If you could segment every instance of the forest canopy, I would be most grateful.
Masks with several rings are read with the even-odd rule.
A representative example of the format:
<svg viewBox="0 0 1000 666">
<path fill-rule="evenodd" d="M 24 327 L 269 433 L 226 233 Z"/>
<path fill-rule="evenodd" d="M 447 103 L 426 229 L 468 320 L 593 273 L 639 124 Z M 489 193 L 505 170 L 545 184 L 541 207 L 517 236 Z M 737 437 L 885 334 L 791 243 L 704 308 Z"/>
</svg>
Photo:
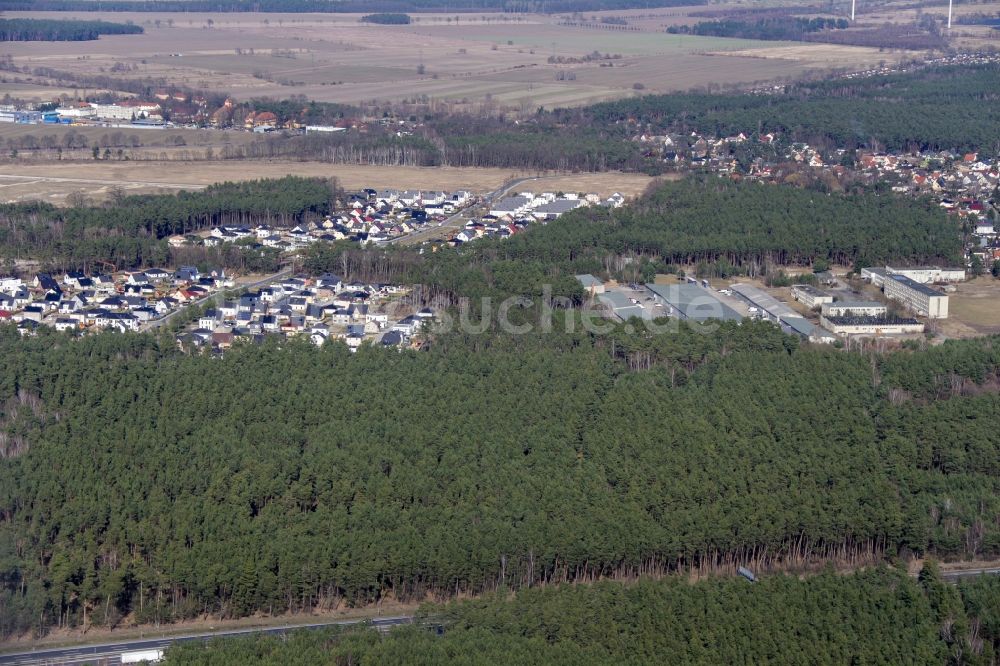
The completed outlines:
<svg viewBox="0 0 1000 666">
<path fill-rule="evenodd" d="M 579 666 L 619 663 L 716 665 L 761 663 L 792 666 L 804 664 L 992 664 L 1000 647 L 1000 625 L 996 601 L 1000 596 L 1000 577 L 983 577 L 954 586 L 944 585 L 932 564 L 917 581 L 896 570 L 877 569 L 844 576 L 828 572 L 802 580 L 783 576 L 767 577 L 754 586 L 741 579 L 711 579 L 692 584 L 676 578 L 625 585 L 610 582 L 526 590 L 510 598 L 498 595 L 480 600 L 422 607 L 414 625 L 393 630 L 384 638 L 371 629 L 302 631 L 285 638 L 262 636 L 181 644 L 167 651 L 168 663 L 186 666 L 306 666 L 352 664 L 467 664 L 472 654 L 478 664 L 561 664 Z"/>
<path fill-rule="evenodd" d="M 362 22 L 384 25 L 405 25 L 410 24 L 412 18 L 408 15 L 403 13 L 378 13 L 376 14 L 370 14 L 363 16 L 359 19 Z"/>
<path fill-rule="evenodd" d="M 582 110 L 566 110 L 559 113 L 568 117 L 583 114 L 576 122 L 649 124 L 654 128 L 678 131 L 694 131 L 721 136 L 774 132 L 821 147 L 867 148 L 896 151 L 921 150 L 979 151 L 993 156 L 1000 153 L 1000 105 L 987 103 L 995 93 L 1000 63 L 932 66 L 905 73 L 795 84 L 776 94 L 686 94 L 654 95 L 598 104 Z"/>
<path fill-rule="evenodd" d="M 169 256 L 164 238 L 176 234 L 188 234 L 221 225 L 268 224 L 287 226 L 328 214 L 338 189 L 335 181 L 288 176 L 281 179 L 218 183 L 197 191 L 183 191 L 177 194 L 123 196 L 105 206 L 84 205 L 61 208 L 42 202 L 0 204 L 0 257 L 11 259 L 29 257 L 60 269 L 90 268 L 101 263 L 110 263 L 121 270 L 164 263 Z"/>
<path fill-rule="evenodd" d="M 761 18 L 753 21 L 734 19 L 728 19 L 700 22 L 692 26 L 678 25 L 668 27 L 667 32 L 673 34 L 692 34 L 696 35 L 748 39 L 801 41 L 807 34 L 824 30 L 847 29 L 848 23 L 847 19 L 805 18 L 789 16 Z"/>
<path fill-rule="evenodd" d="M 101 35 L 141 34 L 145 31 L 139 25 L 98 21 L 30 19 L 23 18 L 15 19 L 0 19 L 0 42 L 11 41 L 79 41 L 96 40 Z"/>
<path fill-rule="evenodd" d="M 372 602 L 387 596 L 407 600 L 553 583 L 686 571 L 730 571 L 739 563 L 764 571 L 827 561 L 850 565 L 927 553 L 942 558 L 1000 557 L 1000 437 L 995 426 L 1000 418 L 1000 338 L 946 343 L 933 350 L 869 355 L 803 347 L 768 323 L 722 324 L 711 336 L 682 325 L 673 335 L 650 335 L 620 326 L 604 337 L 578 332 L 442 337 L 425 352 L 400 352 L 293 341 L 230 349 L 223 358 L 182 355 L 169 338 L 105 334 L 76 339 L 53 333 L 22 339 L 13 326 L 0 328 L 0 635 L 70 626 L 178 620 L 208 613 L 229 617 Z"/>
</svg>

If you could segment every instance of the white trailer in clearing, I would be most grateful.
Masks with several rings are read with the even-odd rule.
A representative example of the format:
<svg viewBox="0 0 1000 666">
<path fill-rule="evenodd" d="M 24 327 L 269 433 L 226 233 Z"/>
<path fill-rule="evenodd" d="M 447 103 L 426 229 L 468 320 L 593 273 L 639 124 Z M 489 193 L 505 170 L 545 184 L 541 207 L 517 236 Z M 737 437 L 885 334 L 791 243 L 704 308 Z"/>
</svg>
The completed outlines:
<svg viewBox="0 0 1000 666">
<path fill-rule="evenodd" d="M 121 664 L 157 663 L 163 658 L 164 652 L 162 649 L 152 649 L 148 650 L 144 650 L 128 652 L 123 652 L 120 657 Z"/>
</svg>

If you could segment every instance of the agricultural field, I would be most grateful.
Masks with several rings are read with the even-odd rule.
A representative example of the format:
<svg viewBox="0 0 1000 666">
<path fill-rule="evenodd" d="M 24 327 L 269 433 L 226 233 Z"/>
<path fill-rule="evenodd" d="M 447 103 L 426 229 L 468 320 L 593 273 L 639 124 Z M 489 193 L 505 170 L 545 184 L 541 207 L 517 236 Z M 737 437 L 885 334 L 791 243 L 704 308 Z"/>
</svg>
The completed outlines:
<svg viewBox="0 0 1000 666">
<path fill-rule="evenodd" d="M 627 27 L 599 27 L 601 14 L 594 14 L 595 27 L 564 25 L 568 17 L 534 15 L 466 14 L 455 16 L 420 14 L 410 26 L 360 25 L 358 15 L 282 14 L 232 14 L 86 13 L 86 18 L 133 22 L 144 27 L 144 35 L 108 36 L 89 42 L 21 42 L 4 45 L 15 65 L 32 69 L 45 67 L 74 76 L 104 75 L 118 79 L 150 78 L 231 95 L 235 98 L 301 96 L 327 102 L 412 101 L 435 102 L 461 108 L 488 101 L 504 110 L 534 111 L 537 107 L 572 106 L 637 94 L 750 84 L 761 81 L 792 78 L 817 69 L 866 67 L 894 57 L 876 49 L 799 44 L 787 52 L 787 43 L 666 34 L 663 26 L 688 20 L 683 9 L 604 13 L 625 16 Z M 53 95 L 68 93 L 74 86 L 35 74 L 3 74 L 18 86 L 54 83 Z M 71 18 L 75 13 L 9 12 L 11 17 Z"/>
<path fill-rule="evenodd" d="M 442 189 L 447 190 L 465 189 L 477 192 L 491 191 L 513 176 L 538 175 L 501 169 L 394 167 L 335 165 L 318 162 L 257 161 L 251 162 L 189 162 L 177 161 L 136 163 L 113 161 L 64 161 L 44 164 L 0 164 L 0 202 L 42 200 L 61 206 L 71 194 L 79 193 L 94 201 L 104 200 L 113 188 L 120 187 L 129 193 L 160 193 L 200 188 L 213 183 L 261 178 L 278 178 L 288 175 L 335 178 L 346 188 Z M 530 188 L 570 192 L 596 192 L 606 197 L 616 191 L 633 198 L 643 192 L 654 179 L 643 174 L 607 172 L 575 174 L 542 174 L 542 178 L 531 183 Z"/>
<path fill-rule="evenodd" d="M 223 156 L 227 148 L 265 140 L 261 135 L 238 131 L 212 131 L 182 128 L 154 129 L 123 126 L 119 127 L 40 125 L 18 125 L 2 123 L 0 130 L 0 171 L 18 170 L 29 163 L 47 163 L 58 160 L 93 160 L 92 149 L 96 146 L 101 154 L 107 149 L 114 160 L 200 160 Z"/>
<path fill-rule="evenodd" d="M 985 15 L 996 16 L 1000 15 L 1000 2 L 988 0 L 980 3 L 953 2 L 953 24 L 951 32 L 948 36 L 954 48 L 973 50 L 986 49 L 1000 49 L 1000 31 L 984 25 L 965 25 L 961 23 L 962 19 L 976 15 Z M 919 8 L 907 0 L 896 1 L 874 7 L 870 11 L 859 3 L 858 22 L 872 27 L 886 23 L 911 23 L 917 21 L 922 14 L 932 16 L 943 24 L 946 20 L 948 11 L 948 0 L 938 0 L 922 3 Z"/>
</svg>

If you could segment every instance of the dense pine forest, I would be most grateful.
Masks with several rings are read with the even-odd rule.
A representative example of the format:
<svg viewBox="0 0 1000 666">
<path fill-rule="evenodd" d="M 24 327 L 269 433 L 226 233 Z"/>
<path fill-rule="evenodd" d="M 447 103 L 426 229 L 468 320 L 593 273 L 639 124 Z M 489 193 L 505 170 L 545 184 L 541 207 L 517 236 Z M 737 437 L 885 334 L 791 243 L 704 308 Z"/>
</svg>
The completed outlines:
<svg viewBox="0 0 1000 666">
<path fill-rule="evenodd" d="M 0 42 L 11 41 L 79 41 L 96 40 L 102 35 L 143 34 L 143 28 L 137 25 L 98 21 L 66 20 L 19 19 L 0 19 Z"/>
<path fill-rule="evenodd" d="M 801 41 L 807 34 L 825 30 L 846 29 L 849 25 L 847 19 L 814 18 L 810 19 L 791 16 L 778 16 L 757 19 L 753 21 L 734 19 L 728 19 L 700 22 L 692 26 L 684 25 L 670 26 L 666 32 L 673 34 L 690 34 L 708 36 L 749 39 Z"/>
<path fill-rule="evenodd" d="M 994 103 L 1000 72 L 999 64 L 976 65 L 967 64 L 925 68 L 910 73 L 798 84 L 779 94 L 679 94 L 648 96 L 600 104 L 577 111 L 568 110 L 559 112 L 567 122 L 590 123 L 629 123 L 679 131 L 695 130 L 712 135 L 735 135 L 739 133 L 777 132 L 787 137 L 822 147 L 862 147 L 896 151 L 931 150 L 977 151 L 993 155 L 1000 153 L 1000 106 Z"/>
<path fill-rule="evenodd" d="M 98 264 L 110 263 L 120 270 L 165 263 L 170 256 L 164 238 L 171 235 L 192 233 L 220 225 L 255 224 L 265 223 L 286 226 L 327 214 L 339 190 L 335 181 L 287 177 L 280 179 L 213 184 L 200 191 L 187 191 L 172 195 L 137 195 L 114 198 L 104 206 L 75 206 L 63 208 L 40 202 L 0 204 L 0 257 L 12 259 L 29 257 L 57 269 L 96 269 Z"/>
<path fill-rule="evenodd" d="M 804 348 L 766 323 L 722 326 L 711 336 L 682 327 L 673 335 L 652 336 L 620 328 L 605 337 L 578 332 L 525 335 L 444 336 L 422 353 L 286 342 L 229 350 L 224 358 L 181 355 L 169 338 L 104 334 L 74 340 L 52 332 L 23 340 L 12 326 L 0 330 L 0 635 L 68 626 L 113 626 L 124 620 L 163 622 L 210 613 L 228 617 L 372 602 L 385 597 L 412 599 L 679 571 L 726 572 L 743 563 L 761 572 L 828 561 L 851 566 L 927 552 L 941 558 L 1000 557 L 1000 396 L 1000 339 L 990 338 L 886 356 Z"/>
<path fill-rule="evenodd" d="M 391 128 L 374 128 L 364 134 L 353 132 L 288 137 L 275 136 L 260 142 L 225 147 L 220 156 L 226 159 L 306 158 L 344 164 L 370 164 L 388 166 L 459 166 L 493 168 L 601 171 L 610 169 L 662 173 L 662 165 L 643 155 L 636 145 L 622 139 L 619 128 L 559 126 L 552 117 L 540 116 L 536 122 L 514 125 L 500 119 L 480 118 L 457 114 L 434 117 L 417 134 L 400 136 Z M 313 122 L 330 122 L 346 113 L 342 105 L 313 104 L 307 111 Z M 274 111 L 282 118 L 303 118 L 302 109 L 289 109 L 286 104 Z M 274 110 L 275 104 L 255 101 L 247 105 L 259 110 Z"/>
<path fill-rule="evenodd" d="M 777 575 L 752 586 L 744 580 L 706 580 L 693 585 L 676 579 L 625 585 L 609 583 L 526 590 L 509 599 L 499 596 L 477 601 L 425 607 L 418 617 L 417 626 L 394 630 L 385 638 L 368 629 L 296 632 L 288 638 L 257 637 L 181 645 L 167 651 L 169 666 L 304 666 L 352 664 L 564 664 L 568 666 L 616 664 L 765 664 L 796 666 L 803 664 L 995 664 L 1000 643 L 1000 578 L 986 578 L 965 582 L 957 588 L 942 583 L 933 564 L 925 569 L 918 582 L 894 570 L 881 569 L 845 576 L 828 573 L 804 580 Z"/>
</svg>

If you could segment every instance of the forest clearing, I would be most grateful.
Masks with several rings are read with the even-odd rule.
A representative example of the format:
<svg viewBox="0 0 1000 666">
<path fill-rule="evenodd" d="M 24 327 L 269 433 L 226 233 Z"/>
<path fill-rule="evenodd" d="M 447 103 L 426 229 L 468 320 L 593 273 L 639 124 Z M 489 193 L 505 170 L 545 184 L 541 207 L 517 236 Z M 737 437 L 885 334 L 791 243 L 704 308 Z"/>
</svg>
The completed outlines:
<svg viewBox="0 0 1000 666">
<path fill-rule="evenodd" d="M 104 199 L 112 187 L 120 186 L 130 194 L 149 193 L 166 193 L 183 189 L 196 189 L 218 182 L 281 177 L 287 175 L 335 178 L 347 189 L 373 188 L 466 190 L 481 192 L 494 189 L 512 177 L 537 174 L 504 169 L 449 167 L 388 167 L 361 165 L 340 165 L 311 161 L 298 162 L 280 161 L 179 161 L 131 163 L 125 162 L 63 162 L 0 167 L 0 202 L 42 200 L 61 205 L 71 193 L 80 192 L 91 199 Z M 572 174 L 544 173 L 539 188 L 572 192 L 598 192 L 607 196 L 616 191 L 630 198 L 641 194 L 654 179 L 639 173 L 606 172 Z"/>
</svg>

